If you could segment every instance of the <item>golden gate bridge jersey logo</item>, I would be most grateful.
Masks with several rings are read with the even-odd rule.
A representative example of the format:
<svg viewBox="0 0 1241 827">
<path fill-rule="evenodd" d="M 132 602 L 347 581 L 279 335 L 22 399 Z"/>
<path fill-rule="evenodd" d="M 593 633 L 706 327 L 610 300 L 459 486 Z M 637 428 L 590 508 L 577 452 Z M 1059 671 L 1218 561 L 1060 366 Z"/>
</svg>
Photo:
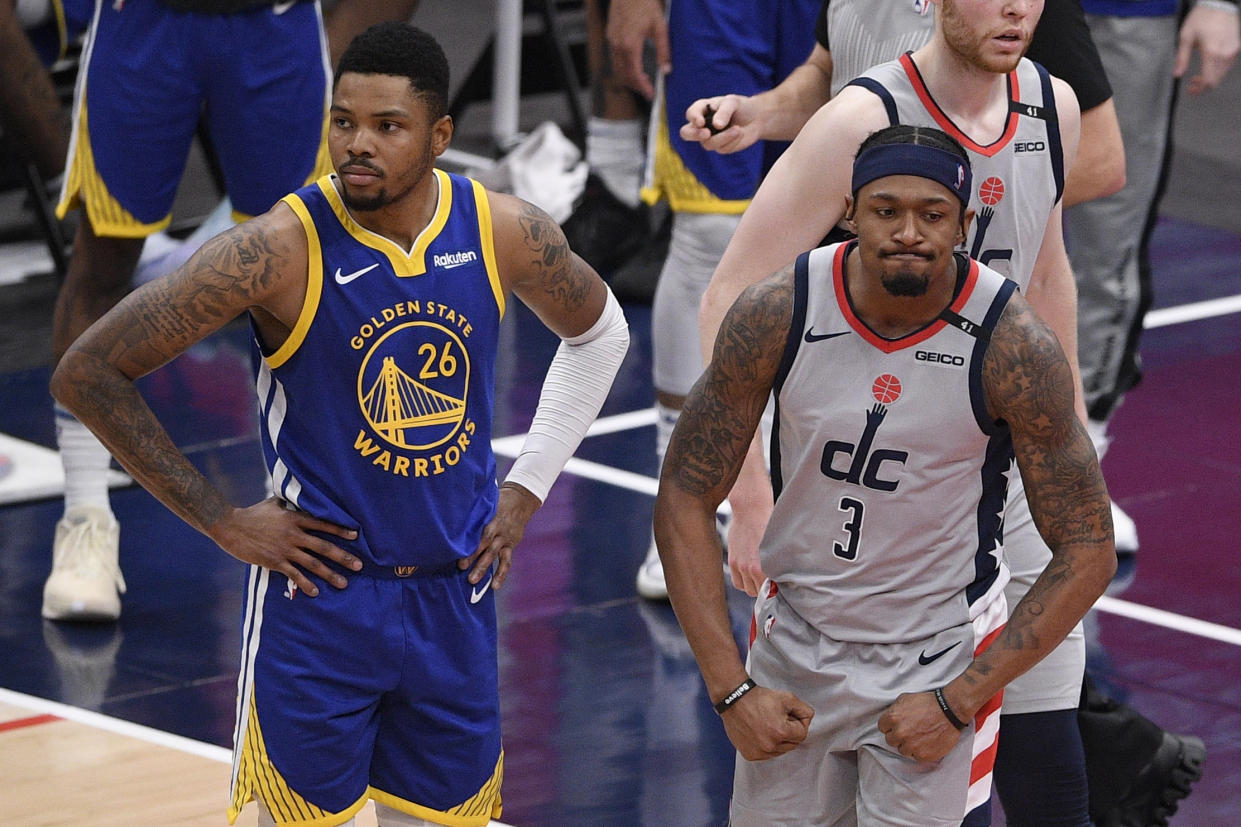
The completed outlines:
<svg viewBox="0 0 1241 827">
<path fill-rule="evenodd" d="M 363 414 L 374 433 L 395 447 L 410 450 L 431 449 L 452 439 L 464 422 L 470 375 L 469 354 L 457 333 L 437 321 L 417 320 L 394 327 L 373 343 L 363 360 L 358 373 L 358 401 Z"/>
</svg>

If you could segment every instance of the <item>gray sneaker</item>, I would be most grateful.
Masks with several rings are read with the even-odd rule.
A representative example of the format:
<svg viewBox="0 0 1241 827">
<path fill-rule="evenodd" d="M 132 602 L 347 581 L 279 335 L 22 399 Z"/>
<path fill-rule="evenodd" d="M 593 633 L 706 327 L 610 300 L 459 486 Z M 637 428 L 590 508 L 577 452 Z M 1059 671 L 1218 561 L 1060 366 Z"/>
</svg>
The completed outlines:
<svg viewBox="0 0 1241 827">
<path fill-rule="evenodd" d="M 94 621 L 114 621 L 120 614 L 120 595 L 126 588 L 118 564 L 119 524 L 108 511 L 92 506 L 79 506 L 67 511 L 56 527 L 53 551 L 53 568 L 43 590 L 42 617 L 51 620 Z"/>
</svg>

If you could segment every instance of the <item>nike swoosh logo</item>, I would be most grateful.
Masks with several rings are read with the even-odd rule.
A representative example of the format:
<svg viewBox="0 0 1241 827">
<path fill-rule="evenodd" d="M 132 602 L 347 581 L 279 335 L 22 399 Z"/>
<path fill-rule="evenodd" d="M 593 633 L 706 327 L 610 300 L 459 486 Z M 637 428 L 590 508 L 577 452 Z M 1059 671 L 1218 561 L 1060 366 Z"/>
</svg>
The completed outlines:
<svg viewBox="0 0 1241 827">
<path fill-rule="evenodd" d="M 474 587 L 471 592 L 470 601 L 471 604 L 476 604 L 481 600 L 490 587 L 493 577 L 489 576 L 487 581 L 480 587 Z"/>
<path fill-rule="evenodd" d="M 934 654 L 928 656 L 924 650 L 920 654 L 918 660 L 919 664 L 924 665 L 928 665 L 946 654 L 953 649 L 960 645 L 961 641 L 957 642 Z"/>
<path fill-rule="evenodd" d="M 273 13 L 276 15 L 282 15 L 296 4 L 297 0 L 290 0 L 287 2 L 278 2 L 273 4 Z"/>
<path fill-rule="evenodd" d="M 851 331 L 846 331 L 824 334 L 816 334 L 811 331 L 813 330 L 807 330 L 804 337 L 804 341 L 811 343 L 825 340 L 841 336 L 846 335 Z"/>
<path fill-rule="evenodd" d="M 346 275 L 342 275 L 341 269 L 338 267 L 334 276 L 335 280 L 338 284 L 345 285 L 368 272 L 378 267 L 378 262 L 369 266 Z"/>
</svg>

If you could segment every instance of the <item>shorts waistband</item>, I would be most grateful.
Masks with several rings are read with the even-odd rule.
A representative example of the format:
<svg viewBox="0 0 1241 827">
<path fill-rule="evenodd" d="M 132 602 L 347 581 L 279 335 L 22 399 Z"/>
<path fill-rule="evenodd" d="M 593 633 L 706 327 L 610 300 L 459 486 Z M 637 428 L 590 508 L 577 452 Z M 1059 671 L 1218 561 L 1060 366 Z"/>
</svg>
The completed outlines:
<svg viewBox="0 0 1241 827">
<path fill-rule="evenodd" d="M 400 579 L 438 577 L 460 575 L 464 573 L 457 566 L 456 562 L 429 566 L 406 565 L 398 566 L 392 565 L 384 566 L 364 561 L 364 567 L 359 571 L 340 570 L 347 577 L 365 576 L 376 579 L 395 580 Z"/>
</svg>

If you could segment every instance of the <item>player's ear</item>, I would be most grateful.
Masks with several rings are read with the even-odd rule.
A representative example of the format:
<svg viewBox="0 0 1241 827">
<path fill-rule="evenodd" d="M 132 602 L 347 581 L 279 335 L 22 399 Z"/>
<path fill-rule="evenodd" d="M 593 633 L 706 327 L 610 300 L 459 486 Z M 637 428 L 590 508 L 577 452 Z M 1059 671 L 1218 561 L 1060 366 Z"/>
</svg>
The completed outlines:
<svg viewBox="0 0 1241 827">
<path fill-rule="evenodd" d="M 845 211 L 843 218 L 848 225 L 850 231 L 856 234 L 855 217 L 855 203 L 852 195 L 845 194 Z"/>
<path fill-rule="evenodd" d="M 976 212 L 971 208 L 966 208 L 963 213 L 957 244 L 963 245 L 968 237 L 968 231 Z"/>
<path fill-rule="evenodd" d="M 435 157 L 439 157 L 449 147 L 454 131 L 454 121 L 450 115 L 443 115 L 433 123 L 431 128 L 432 136 L 432 151 Z"/>
</svg>

